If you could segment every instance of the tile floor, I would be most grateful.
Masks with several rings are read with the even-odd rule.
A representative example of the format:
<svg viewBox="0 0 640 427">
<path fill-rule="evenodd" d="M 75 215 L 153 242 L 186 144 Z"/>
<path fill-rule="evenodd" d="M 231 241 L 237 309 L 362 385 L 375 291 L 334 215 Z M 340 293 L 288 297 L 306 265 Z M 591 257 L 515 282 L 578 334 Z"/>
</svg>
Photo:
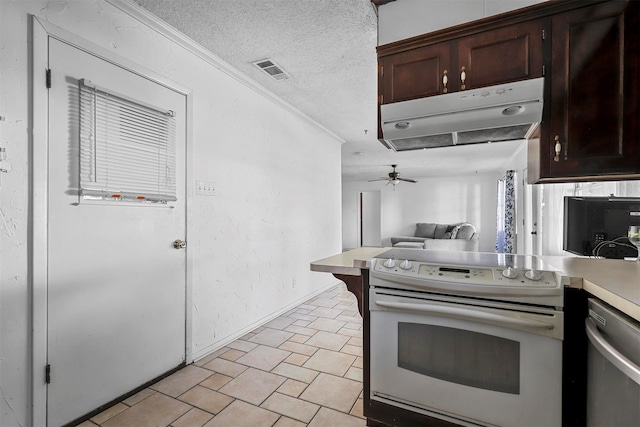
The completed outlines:
<svg viewBox="0 0 640 427">
<path fill-rule="evenodd" d="M 325 426 L 332 427 L 366 426 L 362 413 L 362 320 L 357 310 L 356 299 L 342 284 L 331 289 L 258 328 L 232 343 L 84 422 L 81 427 L 169 426 L 174 427 L 271 427 Z"/>
</svg>

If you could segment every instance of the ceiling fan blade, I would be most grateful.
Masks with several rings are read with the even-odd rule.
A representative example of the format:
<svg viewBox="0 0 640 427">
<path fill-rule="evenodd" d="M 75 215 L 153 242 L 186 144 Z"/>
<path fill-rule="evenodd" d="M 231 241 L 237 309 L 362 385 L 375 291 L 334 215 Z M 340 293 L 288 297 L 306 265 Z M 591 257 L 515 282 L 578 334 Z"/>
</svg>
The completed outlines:
<svg viewBox="0 0 640 427">
<path fill-rule="evenodd" d="M 389 178 L 380 178 L 378 179 L 369 180 L 368 182 L 382 181 L 387 180 L 388 182 Z"/>
<path fill-rule="evenodd" d="M 413 179 L 401 178 L 397 178 L 398 180 L 412 183 L 416 183 L 419 182 Z"/>
</svg>

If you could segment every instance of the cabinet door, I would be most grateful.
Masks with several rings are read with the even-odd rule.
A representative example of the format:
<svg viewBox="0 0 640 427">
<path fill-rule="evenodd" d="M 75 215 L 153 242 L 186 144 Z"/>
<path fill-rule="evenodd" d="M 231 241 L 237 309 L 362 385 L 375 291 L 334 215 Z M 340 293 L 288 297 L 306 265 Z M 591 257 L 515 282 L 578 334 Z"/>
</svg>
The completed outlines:
<svg viewBox="0 0 640 427">
<path fill-rule="evenodd" d="M 460 83 L 460 90 L 470 89 L 504 83 L 539 77 L 543 76 L 543 33 L 547 20 L 540 19 L 480 33 L 460 39 L 457 44 L 458 50 L 456 76 Z"/>
<path fill-rule="evenodd" d="M 639 52 L 638 31 L 640 9 L 637 1 L 612 1 L 558 15 L 552 19 L 552 63 L 550 119 L 551 126 L 547 129 L 543 128 L 541 150 L 547 149 L 549 177 L 565 177 L 640 173 L 640 146 L 638 127 L 640 112 L 638 105 Z"/>
<path fill-rule="evenodd" d="M 379 62 L 381 83 L 380 93 L 382 97 L 380 104 L 384 104 L 441 94 L 451 90 L 451 72 L 450 68 L 451 52 L 450 43 L 446 42 L 419 48 L 382 57 Z"/>
</svg>

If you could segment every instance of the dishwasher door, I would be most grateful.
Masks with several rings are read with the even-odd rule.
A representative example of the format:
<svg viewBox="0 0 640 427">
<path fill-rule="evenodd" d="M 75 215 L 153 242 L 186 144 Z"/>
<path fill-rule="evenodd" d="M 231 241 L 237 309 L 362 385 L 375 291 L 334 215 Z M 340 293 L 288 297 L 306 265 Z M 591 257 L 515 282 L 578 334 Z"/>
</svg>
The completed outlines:
<svg viewBox="0 0 640 427">
<path fill-rule="evenodd" d="M 589 339 L 588 354 L 587 402 L 587 426 L 640 426 L 640 324 L 614 309 L 594 299 L 589 299 L 589 316 L 586 320 L 586 332 Z"/>
</svg>

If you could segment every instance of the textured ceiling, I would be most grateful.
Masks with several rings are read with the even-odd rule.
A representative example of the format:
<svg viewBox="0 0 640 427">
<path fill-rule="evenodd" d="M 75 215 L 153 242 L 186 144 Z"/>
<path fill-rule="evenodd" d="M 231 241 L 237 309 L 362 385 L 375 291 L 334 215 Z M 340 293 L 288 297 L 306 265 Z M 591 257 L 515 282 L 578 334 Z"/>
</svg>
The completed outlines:
<svg viewBox="0 0 640 427">
<path fill-rule="evenodd" d="M 377 116 L 376 107 L 377 85 L 376 47 L 377 41 L 377 16 L 369 0 L 133 0 L 139 5 L 168 23 L 333 132 L 346 142 L 342 147 L 342 164 L 343 180 L 348 181 L 373 179 L 388 174 L 390 164 L 398 164 L 403 177 L 460 174 L 498 170 L 522 142 L 497 143 L 489 145 L 456 147 L 399 153 L 386 149 L 377 139 Z M 291 76 L 287 80 L 275 81 L 251 63 L 269 57 Z"/>
</svg>

